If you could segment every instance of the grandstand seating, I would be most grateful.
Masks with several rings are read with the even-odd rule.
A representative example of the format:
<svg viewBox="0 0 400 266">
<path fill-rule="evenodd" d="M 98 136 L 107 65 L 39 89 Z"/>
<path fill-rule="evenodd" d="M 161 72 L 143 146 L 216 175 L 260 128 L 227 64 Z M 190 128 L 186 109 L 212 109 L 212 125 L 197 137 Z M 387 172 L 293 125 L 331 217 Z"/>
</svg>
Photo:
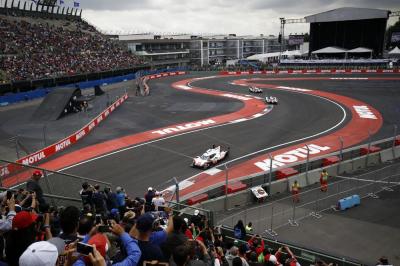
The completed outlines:
<svg viewBox="0 0 400 266">
<path fill-rule="evenodd" d="M 72 21 L 63 19 L 55 20 L 33 17 L 17 17 L 4 15 L 0 15 L 0 40 L 0 68 L 4 71 L 0 76 L 0 83 L 12 80 L 16 81 L 21 80 L 31 80 L 105 71 L 132 67 L 142 64 L 141 60 L 121 47 L 118 43 L 97 32 L 94 27 L 79 19 Z"/>
</svg>

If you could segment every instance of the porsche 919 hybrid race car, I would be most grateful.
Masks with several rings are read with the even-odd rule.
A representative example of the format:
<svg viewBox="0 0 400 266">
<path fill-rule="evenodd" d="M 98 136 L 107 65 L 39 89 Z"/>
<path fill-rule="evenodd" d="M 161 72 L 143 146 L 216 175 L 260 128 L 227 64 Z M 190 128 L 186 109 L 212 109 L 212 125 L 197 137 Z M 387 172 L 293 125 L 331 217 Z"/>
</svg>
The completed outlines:
<svg viewBox="0 0 400 266">
<path fill-rule="evenodd" d="M 271 104 L 278 104 L 278 101 L 277 97 L 270 96 L 266 96 L 265 99 L 266 103 Z"/>
<path fill-rule="evenodd" d="M 191 166 L 200 168 L 207 169 L 213 165 L 215 165 L 219 162 L 221 161 L 228 156 L 229 151 L 229 147 L 225 150 L 220 146 L 216 146 L 214 144 L 212 148 L 207 150 L 204 154 L 200 156 L 196 156 L 193 160 Z"/>
<path fill-rule="evenodd" d="M 250 86 L 249 89 L 250 92 L 253 93 L 261 93 L 264 91 L 262 89 L 254 86 Z"/>
</svg>

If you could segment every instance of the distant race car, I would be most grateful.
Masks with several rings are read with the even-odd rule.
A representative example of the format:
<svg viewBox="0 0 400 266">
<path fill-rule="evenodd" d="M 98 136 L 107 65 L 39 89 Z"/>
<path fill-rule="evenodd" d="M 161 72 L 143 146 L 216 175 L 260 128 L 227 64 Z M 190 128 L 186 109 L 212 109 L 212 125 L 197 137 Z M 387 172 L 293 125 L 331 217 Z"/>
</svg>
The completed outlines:
<svg viewBox="0 0 400 266">
<path fill-rule="evenodd" d="M 191 166 L 200 168 L 207 169 L 213 165 L 215 165 L 219 162 L 221 161 L 228 156 L 229 150 L 229 146 L 225 151 L 221 146 L 217 146 L 213 145 L 213 147 L 200 156 L 196 156 L 193 160 Z"/>
<path fill-rule="evenodd" d="M 253 93 L 261 93 L 264 91 L 262 89 L 254 86 L 250 86 L 249 89 L 250 92 Z"/>
<path fill-rule="evenodd" d="M 270 96 L 266 96 L 265 99 L 266 103 L 271 104 L 278 104 L 278 101 L 277 97 Z"/>
</svg>

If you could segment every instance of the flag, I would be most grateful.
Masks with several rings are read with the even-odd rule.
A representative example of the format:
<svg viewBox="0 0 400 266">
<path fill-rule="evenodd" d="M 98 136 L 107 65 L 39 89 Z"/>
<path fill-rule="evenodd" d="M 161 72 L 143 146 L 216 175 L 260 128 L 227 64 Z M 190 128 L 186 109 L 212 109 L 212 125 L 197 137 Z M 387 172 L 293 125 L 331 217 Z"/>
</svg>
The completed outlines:
<svg viewBox="0 0 400 266">
<path fill-rule="evenodd" d="M 74 7 L 79 7 L 80 3 L 78 2 L 74 2 Z"/>
<path fill-rule="evenodd" d="M 63 5 L 65 3 L 64 0 L 60 0 L 60 5 Z"/>
</svg>

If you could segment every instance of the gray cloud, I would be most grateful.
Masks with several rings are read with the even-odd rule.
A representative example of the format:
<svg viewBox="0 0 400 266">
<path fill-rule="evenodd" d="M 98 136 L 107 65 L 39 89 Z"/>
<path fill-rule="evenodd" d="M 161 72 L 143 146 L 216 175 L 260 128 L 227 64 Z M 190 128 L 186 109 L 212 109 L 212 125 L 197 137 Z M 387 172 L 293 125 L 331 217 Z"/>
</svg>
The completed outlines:
<svg viewBox="0 0 400 266">
<path fill-rule="evenodd" d="M 400 10 L 399 0 L 309 0 L 305 1 L 293 0 L 113 0 L 81 0 L 81 6 L 85 18 L 95 25 L 104 29 L 142 32 L 144 31 L 165 32 L 205 33 L 210 32 L 248 34 L 277 34 L 279 30 L 279 17 L 292 18 L 300 18 L 317 13 L 347 6 Z M 293 24 L 288 27 L 288 32 L 308 32 L 308 24 Z M 74 0 L 65 0 L 67 3 Z"/>
</svg>

